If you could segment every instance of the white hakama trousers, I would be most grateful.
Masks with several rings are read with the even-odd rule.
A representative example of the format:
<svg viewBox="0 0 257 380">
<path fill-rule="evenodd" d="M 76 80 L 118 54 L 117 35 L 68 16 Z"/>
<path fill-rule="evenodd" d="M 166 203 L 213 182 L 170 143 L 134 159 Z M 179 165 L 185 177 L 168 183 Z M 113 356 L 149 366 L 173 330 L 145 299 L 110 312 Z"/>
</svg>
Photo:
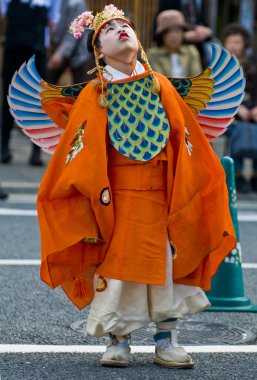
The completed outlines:
<svg viewBox="0 0 257 380">
<path fill-rule="evenodd" d="M 86 330 L 86 335 L 99 337 L 111 332 L 112 334 L 120 336 L 128 334 L 136 330 L 146 326 L 151 322 L 159 322 L 171 318 L 177 318 L 182 319 L 193 315 L 201 311 L 210 306 L 208 299 L 202 289 L 198 287 L 172 283 L 172 255 L 169 242 L 167 242 L 166 279 L 166 286 L 143 284 L 112 279 L 106 279 L 107 285 L 105 290 L 101 292 L 95 291 L 95 295 L 90 307 Z M 95 290 L 98 282 L 98 274 L 95 277 Z"/>
</svg>

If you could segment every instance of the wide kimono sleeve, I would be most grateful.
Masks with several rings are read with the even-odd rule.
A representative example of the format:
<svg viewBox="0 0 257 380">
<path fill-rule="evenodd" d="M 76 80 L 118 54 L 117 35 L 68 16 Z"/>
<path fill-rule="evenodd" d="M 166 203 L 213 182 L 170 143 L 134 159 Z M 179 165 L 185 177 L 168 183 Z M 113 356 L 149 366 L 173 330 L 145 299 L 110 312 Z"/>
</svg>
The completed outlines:
<svg viewBox="0 0 257 380">
<path fill-rule="evenodd" d="M 70 298 L 80 309 L 90 302 L 93 296 L 93 289 L 92 280 L 96 267 L 103 261 L 112 233 L 114 222 L 114 218 L 110 186 L 107 174 L 106 132 L 107 117 L 105 109 L 101 109 L 97 104 L 98 93 L 90 83 L 82 92 L 71 110 L 68 124 L 58 145 L 40 185 L 37 203 L 38 216 L 41 236 L 41 279 L 53 288 L 61 285 Z"/>
<path fill-rule="evenodd" d="M 169 142 L 167 149 L 169 159 L 168 180 L 168 194 L 169 208 L 168 231 L 171 243 L 176 249 L 176 256 L 173 264 L 173 278 L 175 282 L 185 284 L 199 286 L 206 290 L 210 289 L 211 278 L 216 272 L 220 264 L 237 243 L 229 208 L 229 202 L 224 170 L 216 154 L 205 137 L 202 129 L 188 107 L 167 79 L 157 74 L 161 84 L 161 100 L 169 119 L 171 129 Z"/>
</svg>

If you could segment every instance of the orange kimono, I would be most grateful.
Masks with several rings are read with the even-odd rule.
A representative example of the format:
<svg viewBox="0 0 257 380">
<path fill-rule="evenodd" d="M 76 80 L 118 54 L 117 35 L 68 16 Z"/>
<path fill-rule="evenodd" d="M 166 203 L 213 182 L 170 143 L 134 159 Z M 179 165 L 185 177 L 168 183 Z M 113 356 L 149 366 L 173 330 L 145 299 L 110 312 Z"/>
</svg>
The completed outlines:
<svg viewBox="0 0 257 380">
<path fill-rule="evenodd" d="M 108 278 L 150 284 L 165 285 L 166 261 L 166 242 L 167 230 L 172 246 L 176 248 L 176 255 L 173 261 L 173 281 L 182 284 L 199 286 L 207 291 L 210 287 L 210 282 L 220 263 L 235 245 L 236 241 L 229 210 L 225 174 L 219 160 L 207 141 L 201 128 L 187 106 L 167 79 L 156 72 L 161 85 L 160 98 L 170 124 L 170 139 L 164 150 L 150 162 L 140 162 L 124 157 L 109 145 L 107 125 L 107 111 L 97 105 L 99 93 L 89 82 L 70 111 L 68 124 L 53 156 L 41 184 L 38 196 L 38 214 L 41 233 L 41 250 L 42 254 L 41 279 L 53 288 L 61 285 L 74 304 L 80 308 L 90 303 L 93 297 L 93 275 L 97 273 Z M 75 136 L 79 135 L 83 126 L 83 146 L 66 165 L 66 160 Z M 48 114 L 59 124 L 58 116 L 55 111 L 47 110 Z M 140 199 L 135 203 L 135 190 L 140 190 Z M 136 80 L 149 74 L 145 73 L 127 80 Z M 192 144 L 193 148 L 191 155 L 188 149 L 188 143 Z"/>
</svg>

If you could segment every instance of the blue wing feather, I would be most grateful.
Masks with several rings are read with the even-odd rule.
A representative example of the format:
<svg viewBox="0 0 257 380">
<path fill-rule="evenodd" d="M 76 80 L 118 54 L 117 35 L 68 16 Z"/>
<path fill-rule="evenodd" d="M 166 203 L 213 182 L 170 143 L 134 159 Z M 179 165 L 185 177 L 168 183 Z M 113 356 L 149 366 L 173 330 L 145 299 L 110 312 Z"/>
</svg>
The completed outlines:
<svg viewBox="0 0 257 380">
<path fill-rule="evenodd" d="M 34 112 L 42 112 L 42 107 L 39 105 L 32 104 L 9 96 L 8 98 L 9 104 L 12 108 L 12 109 L 17 110 L 22 110 L 26 111 L 30 106 L 30 110 Z"/>
<path fill-rule="evenodd" d="M 46 127 L 46 128 L 53 127 L 54 125 L 51 119 L 47 120 L 36 120 L 38 119 L 32 120 L 24 120 L 16 119 L 16 124 L 22 128 L 29 129 L 40 129 Z M 14 111 L 10 110 L 11 113 Z"/>
<path fill-rule="evenodd" d="M 35 56 L 32 56 L 28 62 L 26 66 L 28 71 L 29 71 L 30 75 L 39 83 L 40 83 L 42 79 L 38 73 L 36 68 L 35 61 Z"/>
<path fill-rule="evenodd" d="M 35 80 L 35 79 L 30 73 L 27 68 L 26 63 L 24 62 L 19 71 L 19 75 L 24 81 L 26 83 L 36 91 L 42 91 L 42 88 L 40 84 L 40 81 Z"/>
<path fill-rule="evenodd" d="M 201 111 L 201 115 L 206 116 L 213 117 L 218 119 L 219 118 L 231 117 L 235 115 L 238 110 L 238 107 L 232 107 L 232 108 L 216 110 L 217 109 L 213 110 L 207 109 Z"/>
<path fill-rule="evenodd" d="M 228 78 L 222 81 L 223 82 L 216 83 L 216 80 L 214 87 L 213 85 L 214 93 L 218 93 L 218 92 L 223 90 L 227 88 L 241 80 L 242 80 L 243 76 L 244 76 L 242 68 L 240 67 Z"/>
<path fill-rule="evenodd" d="M 215 81 L 217 83 L 231 77 L 234 72 L 238 69 L 238 64 L 234 57 L 231 57 L 231 58 L 225 67 L 220 71 L 213 74 L 212 77 Z"/>
<path fill-rule="evenodd" d="M 38 91 L 31 87 L 29 83 L 27 83 L 23 80 L 19 74 L 19 72 L 16 72 L 13 77 L 11 85 L 17 89 L 31 96 L 38 96 Z"/>
<path fill-rule="evenodd" d="M 227 99 L 232 96 L 236 94 L 241 94 L 244 92 L 245 84 L 245 78 L 242 78 L 237 82 L 224 90 L 213 94 L 212 97 L 212 99 Z"/>
<path fill-rule="evenodd" d="M 35 62 L 35 57 L 33 56 L 28 63 L 24 63 L 14 75 L 11 83 L 9 87 L 9 93 L 8 100 L 10 108 L 10 112 L 14 118 L 18 126 L 23 130 L 25 134 L 29 136 L 33 142 L 41 147 L 45 151 L 49 153 L 53 152 L 63 132 L 63 129 L 56 126 L 49 116 L 47 115 L 42 106 L 40 94 L 46 89 L 42 86 L 43 81 L 36 69 Z"/>
<path fill-rule="evenodd" d="M 22 120 L 49 120 L 49 116 L 45 113 L 39 112 L 41 113 L 36 113 L 31 111 L 31 108 L 30 111 L 31 112 L 19 110 L 14 110 L 13 108 L 12 113 L 15 119 Z"/>
<path fill-rule="evenodd" d="M 209 67 L 213 67 L 217 61 L 219 57 L 220 50 L 221 50 L 219 46 L 213 44 L 211 45 L 212 49 L 212 53 L 211 62 L 209 63 Z"/>
<path fill-rule="evenodd" d="M 13 98 L 18 100 L 25 101 L 31 104 L 39 105 L 41 104 L 40 99 L 41 98 L 37 97 L 26 94 L 23 92 L 15 88 L 14 86 L 10 85 L 9 88 L 9 96 Z"/>
<path fill-rule="evenodd" d="M 215 63 L 214 66 L 209 66 L 212 67 L 212 76 L 213 78 L 220 72 L 224 70 L 224 67 L 227 67 L 229 58 L 228 54 L 222 49 L 221 48 L 221 52 L 218 59 Z"/>
<path fill-rule="evenodd" d="M 209 102 L 207 107 L 205 108 L 208 109 L 212 108 L 218 110 L 224 108 L 231 108 L 235 106 L 239 106 L 237 105 L 242 102 L 244 95 L 245 94 L 240 93 L 240 94 L 224 100 L 214 101 Z"/>
<path fill-rule="evenodd" d="M 236 57 L 232 55 L 224 48 L 216 45 L 212 45 L 212 59 L 209 68 L 211 71 L 210 78 L 214 79 L 213 93 L 210 100 L 206 104 L 206 108 L 200 110 L 198 115 L 199 121 L 202 126 L 204 131 L 209 139 L 212 140 L 221 134 L 225 132 L 229 124 L 233 121 L 234 117 L 237 112 L 244 97 L 245 81 L 243 71 Z"/>
<path fill-rule="evenodd" d="M 232 55 L 224 48 L 220 46 L 212 44 L 212 56 L 210 64 L 204 72 L 197 76 L 192 78 L 170 79 L 171 83 L 173 83 L 175 88 L 185 101 L 195 115 L 203 129 L 204 132 L 209 140 L 213 140 L 221 134 L 225 132 L 229 124 L 233 121 L 234 117 L 238 110 L 244 96 L 245 80 L 243 71 L 236 57 Z"/>
</svg>

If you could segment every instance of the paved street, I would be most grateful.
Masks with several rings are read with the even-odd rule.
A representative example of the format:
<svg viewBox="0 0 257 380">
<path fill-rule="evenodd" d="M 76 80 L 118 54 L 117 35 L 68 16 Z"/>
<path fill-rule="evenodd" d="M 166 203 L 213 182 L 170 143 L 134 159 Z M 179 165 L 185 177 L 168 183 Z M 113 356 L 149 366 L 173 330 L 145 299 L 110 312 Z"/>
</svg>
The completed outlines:
<svg viewBox="0 0 257 380">
<path fill-rule="evenodd" d="M 60 289 L 53 291 L 39 280 L 40 241 L 35 208 L 36 190 L 45 168 L 32 168 L 27 165 L 30 146 L 26 138 L 15 130 L 12 147 L 14 152 L 14 162 L 10 165 L 0 165 L 0 180 L 10 192 L 9 200 L 0 201 L 0 304 L 1 311 L 0 324 L 0 380 L 61 380 L 108 379 L 123 380 L 127 379 L 220 380 L 226 379 L 233 380 L 257 380 L 257 313 L 221 312 L 204 312 L 179 325 L 179 341 L 184 344 L 192 355 L 196 364 L 194 370 L 169 370 L 152 364 L 153 355 L 152 326 L 135 333 L 132 339 L 134 353 L 129 367 L 115 369 L 103 368 L 98 364 L 107 338 L 97 339 L 86 337 L 82 331 L 87 315 L 88 309 L 80 311 L 73 306 Z M 240 233 L 243 258 L 243 272 L 245 295 L 250 298 L 253 304 L 257 304 L 257 195 L 251 194 L 247 197 L 239 197 L 238 204 Z M 43 159 L 47 163 L 49 157 L 44 154 Z"/>
</svg>

